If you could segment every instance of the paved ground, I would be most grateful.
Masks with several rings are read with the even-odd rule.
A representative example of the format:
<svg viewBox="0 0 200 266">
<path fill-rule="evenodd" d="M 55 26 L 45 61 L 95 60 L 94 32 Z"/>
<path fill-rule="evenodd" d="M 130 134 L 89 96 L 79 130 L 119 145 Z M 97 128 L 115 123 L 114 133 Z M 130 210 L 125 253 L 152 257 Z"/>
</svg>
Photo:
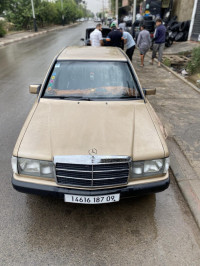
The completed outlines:
<svg viewBox="0 0 200 266">
<path fill-rule="evenodd" d="M 0 167 L 1 171 L 0 202 L 0 212 L 1 216 L 0 229 L 0 244 L 1 248 L 0 265 L 111 265 L 192 265 L 200 265 L 200 233 L 171 173 L 172 184 L 167 191 L 158 194 L 134 199 L 124 200 L 116 204 L 95 206 L 75 205 L 66 204 L 60 200 L 22 194 L 14 191 L 11 185 L 11 174 L 10 159 L 14 145 L 24 121 L 36 97 L 28 93 L 28 84 L 33 83 L 40 83 L 53 57 L 63 46 L 80 44 L 79 39 L 84 36 L 84 30 L 89 24 L 85 23 L 74 28 L 48 34 L 0 48 L 0 78 L 1 82 L 0 91 Z M 166 103 L 173 102 L 174 92 L 170 90 L 168 97 L 164 91 L 164 85 L 162 84 L 156 97 L 152 100 L 160 116 Z M 159 94 L 164 97 L 159 109 L 157 101 Z M 144 85 L 149 85 L 156 79 L 154 74 L 151 82 L 143 80 Z M 181 110 L 181 102 L 176 98 L 178 105 Z M 176 116 L 175 107 L 170 111 Z M 164 76 L 162 81 L 168 83 Z M 152 76 L 149 72 L 147 78 Z"/>
<path fill-rule="evenodd" d="M 173 54 L 177 54 L 181 52 L 191 51 L 192 49 L 200 46 L 200 43 L 198 42 L 188 41 L 186 42 L 174 42 L 172 46 L 164 50 L 164 54 L 170 54 L 168 55 Z"/>
<path fill-rule="evenodd" d="M 16 32 L 12 34 L 8 34 L 6 35 L 2 38 L 0 38 L 0 47 L 6 45 L 11 44 L 11 43 L 20 41 L 25 39 L 30 38 L 37 36 L 42 35 L 48 32 L 54 31 L 58 31 L 63 29 L 64 28 L 68 28 L 77 24 L 79 23 L 76 23 L 74 24 L 62 26 L 54 26 L 40 29 L 39 28 L 37 32 L 31 31 L 26 31 Z"/>
<path fill-rule="evenodd" d="M 142 70 L 139 66 L 139 57 L 136 52 L 134 64 L 143 87 L 152 88 L 157 88 L 157 95 L 149 97 L 150 101 L 166 128 L 169 136 L 169 144 L 171 148 L 172 161 L 172 165 L 177 173 L 176 177 L 180 187 L 183 188 L 183 192 L 186 197 L 191 208 L 195 216 L 196 220 L 200 227 L 200 121 L 199 117 L 200 109 L 200 90 L 199 92 L 193 89 L 187 84 L 163 68 L 158 68 L 156 64 L 152 67 L 149 63 L 149 57 L 146 58 L 145 66 Z"/>
<path fill-rule="evenodd" d="M 149 63 L 149 58 L 146 58 L 145 66 L 142 70 L 139 66 L 139 56 L 133 63 L 136 69 L 141 82 L 144 88 L 157 88 L 157 95 L 149 97 L 150 101 L 164 123 L 170 136 L 174 136 L 174 137 L 187 157 L 191 165 L 193 166 L 200 177 L 200 121 L 199 117 L 200 109 L 200 92 L 197 92 L 190 87 L 181 80 L 176 77 L 170 72 L 167 71 L 163 68 L 158 68 L 156 64 L 152 67 Z"/>
</svg>

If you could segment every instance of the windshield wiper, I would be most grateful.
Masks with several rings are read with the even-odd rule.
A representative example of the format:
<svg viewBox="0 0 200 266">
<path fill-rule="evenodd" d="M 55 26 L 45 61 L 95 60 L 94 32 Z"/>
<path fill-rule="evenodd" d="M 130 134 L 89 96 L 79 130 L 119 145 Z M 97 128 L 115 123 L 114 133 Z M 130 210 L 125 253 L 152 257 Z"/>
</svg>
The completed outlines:
<svg viewBox="0 0 200 266">
<path fill-rule="evenodd" d="M 47 98 L 51 98 L 52 99 L 53 98 L 65 100 L 66 99 L 70 100 L 71 99 L 76 100 L 80 101 L 78 100 L 88 101 L 92 101 L 92 99 L 90 98 L 85 97 L 73 96 L 54 96 L 52 97 L 44 97 Z"/>
</svg>

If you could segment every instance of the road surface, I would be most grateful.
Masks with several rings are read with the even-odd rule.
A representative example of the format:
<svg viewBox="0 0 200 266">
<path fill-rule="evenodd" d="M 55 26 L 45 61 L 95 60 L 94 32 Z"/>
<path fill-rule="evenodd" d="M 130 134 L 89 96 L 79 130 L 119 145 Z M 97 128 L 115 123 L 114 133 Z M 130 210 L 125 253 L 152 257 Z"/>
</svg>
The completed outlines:
<svg viewBox="0 0 200 266">
<path fill-rule="evenodd" d="M 41 83 L 52 59 L 61 48 L 67 45 L 80 45 L 80 38 L 84 36 L 85 27 L 91 26 L 91 21 L 72 28 L 54 32 L 22 42 L 13 44 L 0 49 L 0 167 L 1 171 L 0 202 L 0 265 L 124 265 L 200 265 L 200 233 L 182 196 L 179 191 L 172 175 L 169 189 L 161 193 L 134 199 L 128 199 L 115 204 L 94 206 L 66 204 L 62 200 L 18 193 L 12 188 L 11 181 L 12 172 L 10 162 L 12 151 L 23 123 L 36 97 L 29 94 L 28 89 L 29 84 Z"/>
</svg>

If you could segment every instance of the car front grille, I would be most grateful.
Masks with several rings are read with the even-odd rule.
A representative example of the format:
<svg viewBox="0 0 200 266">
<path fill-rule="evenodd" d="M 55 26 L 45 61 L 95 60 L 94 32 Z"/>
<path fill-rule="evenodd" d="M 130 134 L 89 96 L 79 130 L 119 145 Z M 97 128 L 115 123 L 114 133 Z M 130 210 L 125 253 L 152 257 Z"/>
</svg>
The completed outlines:
<svg viewBox="0 0 200 266">
<path fill-rule="evenodd" d="M 127 184 L 129 173 L 129 157 L 125 157 L 128 159 L 122 160 L 116 159 L 111 161 L 106 159 L 98 160 L 98 164 L 92 160 L 88 163 L 85 164 L 81 163 L 71 163 L 71 158 L 69 164 L 66 159 L 65 162 L 55 162 L 56 168 L 56 175 L 57 183 L 61 185 L 76 187 L 97 187 L 114 186 L 123 185 Z M 76 161 L 76 156 L 75 159 Z"/>
</svg>

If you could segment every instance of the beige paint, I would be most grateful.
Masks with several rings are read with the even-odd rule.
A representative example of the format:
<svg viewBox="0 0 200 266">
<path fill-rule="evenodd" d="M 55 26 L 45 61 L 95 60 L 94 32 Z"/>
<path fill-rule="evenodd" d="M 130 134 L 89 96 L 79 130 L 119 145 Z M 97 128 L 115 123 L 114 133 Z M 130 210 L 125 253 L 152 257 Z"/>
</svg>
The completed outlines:
<svg viewBox="0 0 200 266">
<path fill-rule="evenodd" d="M 29 92 L 32 94 L 37 94 L 39 86 L 40 85 L 30 85 L 29 88 Z"/>
<path fill-rule="evenodd" d="M 45 160 L 52 160 L 55 155 L 88 155 L 88 150 L 95 147 L 98 151 L 98 155 L 124 155 L 133 157 L 136 160 L 143 160 L 161 158 L 165 157 L 168 152 L 167 148 L 163 146 L 164 140 L 160 138 L 161 132 L 155 126 L 146 105 L 143 100 L 135 101 L 112 101 L 104 102 L 100 101 L 88 102 L 67 101 L 46 99 L 41 99 L 32 119 L 31 120 L 24 136 L 18 152 L 18 157 L 35 158 Z"/>
<path fill-rule="evenodd" d="M 96 147 L 98 155 L 111 156 L 123 155 L 132 157 L 133 161 L 148 160 L 169 157 L 169 152 L 162 131 L 161 125 L 153 109 L 147 100 L 115 101 L 73 101 L 41 98 L 41 100 L 39 95 L 29 114 L 20 134 L 14 149 L 13 155 L 20 157 L 53 161 L 54 156 L 59 155 L 88 155 L 88 150 Z M 124 54 L 120 49 L 107 47 L 102 47 L 93 49 L 92 47 L 73 47 L 64 49 L 58 58 L 61 60 L 77 60 L 75 59 L 100 60 L 128 61 Z M 37 178 L 14 175 L 14 178 L 26 182 L 31 182 L 40 184 L 57 185 L 55 181 L 46 180 Z M 164 180 L 168 178 L 168 174 L 163 176 L 144 178 L 137 180 L 129 180 L 128 185 L 147 183 Z M 137 76 L 133 68 L 136 78 Z"/>
<path fill-rule="evenodd" d="M 174 0 L 173 9 L 173 15 L 179 16 L 178 17 L 178 21 L 182 21 L 191 20 L 193 9 L 194 4 L 194 0 Z"/>
<path fill-rule="evenodd" d="M 110 61 L 114 60 L 115 61 L 127 61 L 120 49 L 116 49 L 115 47 L 99 47 L 83 46 L 79 47 L 73 46 L 75 47 L 69 47 L 66 49 L 64 49 L 62 53 L 58 56 L 58 60 L 93 60 Z"/>
</svg>

